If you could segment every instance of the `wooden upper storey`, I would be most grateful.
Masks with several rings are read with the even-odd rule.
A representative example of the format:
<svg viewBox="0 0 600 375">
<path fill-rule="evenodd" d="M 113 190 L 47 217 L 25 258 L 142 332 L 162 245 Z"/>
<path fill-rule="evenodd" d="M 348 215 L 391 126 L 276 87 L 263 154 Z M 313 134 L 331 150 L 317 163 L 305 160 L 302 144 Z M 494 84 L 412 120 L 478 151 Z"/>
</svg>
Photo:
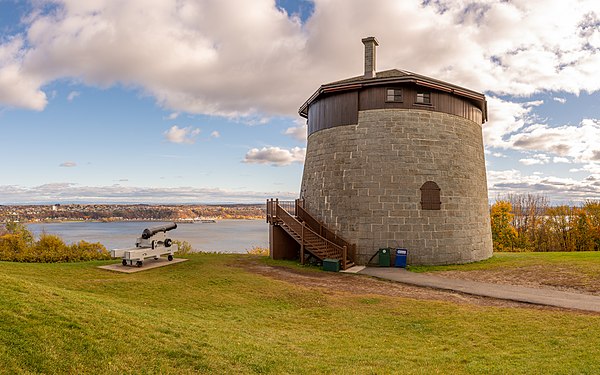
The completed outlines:
<svg viewBox="0 0 600 375">
<path fill-rule="evenodd" d="M 300 115 L 308 119 L 308 135 L 320 130 L 337 126 L 357 124 L 358 120 L 358 111 L 376 109 L 420 109 L 447 113 L 463 117 L 482 125 L 487 119 L 487 104 L 483 94 L 430 78 L 405 71 L 392 70 L 377 73 L 376 77 L 372 78 L 356 77 L 341 81 L 335 82 L 321 86 L 302 106 L 299 111 Z"/>
</svg>

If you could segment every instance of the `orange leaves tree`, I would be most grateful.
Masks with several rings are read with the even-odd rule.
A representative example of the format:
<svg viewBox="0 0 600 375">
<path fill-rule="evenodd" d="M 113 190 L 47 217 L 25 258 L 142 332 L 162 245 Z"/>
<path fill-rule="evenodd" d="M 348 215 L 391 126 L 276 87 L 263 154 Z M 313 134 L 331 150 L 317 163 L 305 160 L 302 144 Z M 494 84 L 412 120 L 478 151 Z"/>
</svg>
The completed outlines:
<svg viewBox="0 0 600 375">
<path fill-rule="evenodd" d="M 513 218 L 511 203 L 507 201 L 498 201 L 492 205 L 490 213 L 491 217 L 491 226 L 494 251 L 514 251 L 517 237 L 517 232 L 512 224 Z"/>
<path fill-rule="evenodd" d="M 600 201 L 588 201 L 580 207 L 575 207 L 566 205 L 554 206 L 549 206 L 547 198 L 537 195 L 528 194 L 524 195 L 510 195 L 504 200 L 499 200 L 491 206 L 490 212 L 494 251 L 600 251 Z"/>
</svg>

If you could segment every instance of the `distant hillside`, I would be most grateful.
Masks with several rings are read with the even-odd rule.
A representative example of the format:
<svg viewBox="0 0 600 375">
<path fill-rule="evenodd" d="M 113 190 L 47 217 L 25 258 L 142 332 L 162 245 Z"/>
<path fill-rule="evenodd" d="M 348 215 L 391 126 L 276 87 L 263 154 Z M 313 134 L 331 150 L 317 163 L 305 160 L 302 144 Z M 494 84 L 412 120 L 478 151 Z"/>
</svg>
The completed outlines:
<svg viewBox="0 0 600 375">
<path fill-rule="evenodd" d="M 26 205 L 0 206 L 0 222 L 15 221 L 27 222 L 48 221 L 95 220 L 161 220 L 165 221 L 192 220 L 207 218 L 220 219 L 250 219 L 265 218 L 265 206 L 261 204 L 201 205 L 146 205 L 142 204 L 130 205 L 77 204 L 55 205 Z"/>
</svg>

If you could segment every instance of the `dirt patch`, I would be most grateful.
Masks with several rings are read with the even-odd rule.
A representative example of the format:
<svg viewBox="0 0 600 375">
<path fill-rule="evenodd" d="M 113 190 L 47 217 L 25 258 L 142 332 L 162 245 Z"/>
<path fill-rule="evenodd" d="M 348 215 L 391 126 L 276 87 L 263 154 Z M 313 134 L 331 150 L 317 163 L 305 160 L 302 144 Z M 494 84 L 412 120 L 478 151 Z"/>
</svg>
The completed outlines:
<svg viewBox="0 0 600 375">
<path fill-rule="evenodd" d="M 286 267 L 265 265 L 258 260 L 248 258 L 238 262 L 235 266 L 240 267 L 250 272 L 293 284 L 316 289 L 327 294 L 346 293 L 360 295 L 378 295 L 409 298 L 420 300 L 439 300 L 485 306 L 508 307 L 521 307 L 554 310 L 563 310 L 558 308 L 534 305 L 492 298 L 476 296 L 461 293 L 414 286 L 378 279 L 364 275 L 322 272 L 307 272 Z"/>
<path fill-rule="evenodd" d="M 600 277 L 588 275 L 573 267 L 556 265 L 552 266 L 544 265 L 533 265 L 521 267 L 485 270 L 455 271 L 443 271 L 430 273 L 438 276 L 499 284 L 517 285 L 538 288 L 545 288 L 600 296 Z"/>
</svg>

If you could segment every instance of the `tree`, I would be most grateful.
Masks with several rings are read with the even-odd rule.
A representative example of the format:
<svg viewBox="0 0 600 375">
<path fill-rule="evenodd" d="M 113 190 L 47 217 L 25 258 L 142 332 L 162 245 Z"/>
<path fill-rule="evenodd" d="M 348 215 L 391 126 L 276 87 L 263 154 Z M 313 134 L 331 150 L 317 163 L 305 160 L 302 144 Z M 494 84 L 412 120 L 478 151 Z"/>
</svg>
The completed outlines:
<svg viewBox="0 0 600 375">
<path fill-rule="evenodd" d="M 592 250 L 599 251 L 600 249 L 600 201 L 595 201 L 589 200 L 585 202 L 585 203 L 582 209 L 584 210 L 589 221 L 590 225 L 590 234 L 594 243 L 594 249 Z"/>
<path fill-rule="evenodd" d="M 514 251 L 517 236 L 517 232 L 511 223 L 513 220 L 512 207 L 509 201 L 498 201 L 491 206 L 491 226 L 494 251 Z"/>
<path fill-rule="evenodd" d="M 595 243 L 593 234 L 593 229 L 589 218 L 586 211 L 582 208 L 576 208 L 574 211 L 574 222 L 573 226 L 575 242 L 575 251 L 591 251 L 595 250 Z"/>
</svg>

